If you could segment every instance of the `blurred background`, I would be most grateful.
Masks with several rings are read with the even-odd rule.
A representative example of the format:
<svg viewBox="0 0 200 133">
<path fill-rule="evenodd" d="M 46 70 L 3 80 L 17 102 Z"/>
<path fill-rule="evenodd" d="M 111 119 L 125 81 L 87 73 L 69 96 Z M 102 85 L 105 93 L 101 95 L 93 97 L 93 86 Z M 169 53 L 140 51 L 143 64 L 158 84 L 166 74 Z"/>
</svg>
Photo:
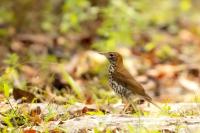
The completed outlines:
<svg viewBox="0 0 200 133">
<path fill-rule="evenodd" d="M 145 88 L 148 94 L 152 96 L 155 100 L 162 102 L 200 102 L 199 90 L 200 88 L 200 21 L 200 0 L 92 0 L 13 0 L 1 0 L 0 11 L 0 63 L 1 71 L 0 84 L 1 100 L 6 96 L 12 96 L 13 88 L 18 88 L 29 91 L 34 94 L 43 101 L 49 101 L 53 99 L 56 103 L 68 103 L 83 102 L 89 104 L 96 103 L 115 103 L 120 100 L 109 87 L 107 79 L 107 71 L 108 63 L 105 58 L 97 53 L 99 51 L 118 51 L 123 55 L 125 64 L 127 68 Z"/>
</svg>

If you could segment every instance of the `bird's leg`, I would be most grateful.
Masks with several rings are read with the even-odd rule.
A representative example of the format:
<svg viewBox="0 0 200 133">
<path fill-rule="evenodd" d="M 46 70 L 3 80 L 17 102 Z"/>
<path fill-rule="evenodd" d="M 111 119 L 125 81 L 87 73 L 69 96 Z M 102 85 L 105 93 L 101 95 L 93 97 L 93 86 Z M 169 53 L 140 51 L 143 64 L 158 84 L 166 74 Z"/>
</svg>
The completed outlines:
<svg viewBox="0 0 200 133">
<path fill-rule="evenodd" d="M 130 104 L 129 103 L 125 103 L 125 105 L 123 109 L 122 113 L 126 113 L 126 111 L 128 108 Z"/>
<path fill-rule="evenodd" d="M 139 131 L 135 130 L 138 132 L 140 132 L 141 128 L 141 117 L 140 119 L 141 115 L 141 110 L 139 109 L 138 108 L 135 103 L 136 102 L 131 102 L 131 106 L 132 106 L 135 112 L 138 117 L 138 126 L 139 124 L 138 128 L 139 126 Z"/>
<path fill-rule="evenodd" d="M 139 113 L 139 115 L 140 117 L 142 113 L 141 110 L 137 107 L 136 103 L 137 104 L 134 99 L 133 97 L 129 97 L 129 101 L 131 101 L 131 105 L 135 112 L 135 113 Z"/>
<path fill-rule="evenodd" d="M 125 114 L 127 110 L 130 105 L 127 99 L 123 98 L 124 103 L 125 103 L 124 107 L 122 111 L 123 114 Z"/>
<path fill-rule="evenodd" d="M 134 104 L 136 103 L 131 103 L 132 108 L 134 109 L 135 113 L 139 113 L 139 116 L 141 116 L 141 110 Z"/>
</svg>

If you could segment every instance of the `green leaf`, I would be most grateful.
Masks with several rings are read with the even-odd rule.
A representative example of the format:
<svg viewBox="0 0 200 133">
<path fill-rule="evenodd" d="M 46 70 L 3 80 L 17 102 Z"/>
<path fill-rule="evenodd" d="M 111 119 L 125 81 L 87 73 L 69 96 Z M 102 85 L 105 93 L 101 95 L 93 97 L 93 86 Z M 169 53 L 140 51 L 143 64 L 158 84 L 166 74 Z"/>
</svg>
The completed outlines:
<svg viewBox="0 0 200 133">
<path fill-rule="evenodd" d="M 147 43 L 144 48 L 146 51 L 150 51 L 156 48 L 156 44 L 152 42 L 151 43 Z"/>
<path fill-rule="evenodd" d="M 180 7 L 182 11 L 187 11 L 191 8 L 192 4 L 191 6 L 191 0 L 181 0 Z"/>
<path fill-rule="evenodd" d="M 70 75 L 71 74 L 69 74 L 65 71 L 64 66 L 61 66 L 62 73 L 64 78 L 69 84 L 72 88 L 75 93 L 78 97 L 79 98 L 81 99 L 83 97 L 81 92 L 81 88 L 79 86 Z"/>
<path fill-rule="evenodd" d="M 4 82 L 3 85 L 4 95 L 7 97 L 9 97 L 10 88 L 7 82 Z"/>
<path fill-rule="evenodd" d="M 101 116 L 105 114 L 101 111 L 99 110 L 97 111 L 90 111 L 86 113 L 89 115 L 96 115 Z"/>
<path fill-rule="evenodd" d="M 19 56 L 16 54 L 15 53 L 8 55 L 8 56 L 4 61 L 5 64 L 15 67 L 18 67 L 19 65 Z"/>
</svg>

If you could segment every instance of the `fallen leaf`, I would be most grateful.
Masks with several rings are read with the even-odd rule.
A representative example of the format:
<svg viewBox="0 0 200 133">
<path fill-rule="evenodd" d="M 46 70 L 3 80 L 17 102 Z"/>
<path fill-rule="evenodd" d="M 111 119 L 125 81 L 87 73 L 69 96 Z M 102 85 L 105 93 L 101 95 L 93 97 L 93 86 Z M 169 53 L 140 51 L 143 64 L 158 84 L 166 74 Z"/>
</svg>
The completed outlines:
<svg viewBox="0 0 200 133">
<path fill-rule="evenodd" d="M 40 106 L 35 107 L 37 108 L 31 110 L 30 116 L 34 116 L 33 117 L 37 115 L 40 115 L 41 114 L 41 110 Z"/>
<path fill-rule="evenodd" d="M 42 119 L 40 115 L 35 115 L 34 117 L 30 117 L 30 121 L 34 123 L 35 125 L 39 125 L 42 121 Z"/>
<path fill-rule="evenodd" d="M 188 90 L 196 92 L 199 91 L 200 85 L 196 82 L 189 80 L 185 78 L 181 78 L 180 77 L 179 82 L 183 88 L 184 86 L 185 89 L 189 89 Z"/>
<path fill-rule="evenodd" d="M 39 72 L 34 68 L 28 65 L 24 65 L 20 67 L 21 71 L 25 73 L 27 76 L 31 78 L 37 76 Z"/>
<path fill-rule="evenodd" d="M 36 99 L 35 95 L 27 91 L 22 90 L 17 88 L 14 88 L 13 91 L 13 95 L 15 100 L 19 100 L 20 99 L 24 102 L 28 102 L 29 103 L 33 101 L 35 99 Z"/>
<path fill-rule="evenodd" d="M 37 131 L 33 129 L 26 129 L 28 130 L 24 130 L 23 133 L 37 133 Z"/>
<path fill-rule="evenodd" d="M 50 130 L 49 133 L 62 133 L 64 132 L 58 129 L 52 129 L 54 130 Z"/>
</svg>

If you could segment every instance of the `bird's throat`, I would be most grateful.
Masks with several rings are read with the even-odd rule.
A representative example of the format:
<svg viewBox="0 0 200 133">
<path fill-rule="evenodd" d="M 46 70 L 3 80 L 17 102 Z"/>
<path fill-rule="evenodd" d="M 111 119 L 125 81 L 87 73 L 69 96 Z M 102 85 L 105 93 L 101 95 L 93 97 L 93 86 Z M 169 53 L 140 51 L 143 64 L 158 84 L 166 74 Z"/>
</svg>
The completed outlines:
<svg viewBox="0 0 200 133">
<path fill-rule="evenodd" d="M 108 71 L 109 71 L 109 74 L 111 74 L 115 71 L 116 67 L 116 65 L 114 64 L 110 64 Z"/>
</svg>

